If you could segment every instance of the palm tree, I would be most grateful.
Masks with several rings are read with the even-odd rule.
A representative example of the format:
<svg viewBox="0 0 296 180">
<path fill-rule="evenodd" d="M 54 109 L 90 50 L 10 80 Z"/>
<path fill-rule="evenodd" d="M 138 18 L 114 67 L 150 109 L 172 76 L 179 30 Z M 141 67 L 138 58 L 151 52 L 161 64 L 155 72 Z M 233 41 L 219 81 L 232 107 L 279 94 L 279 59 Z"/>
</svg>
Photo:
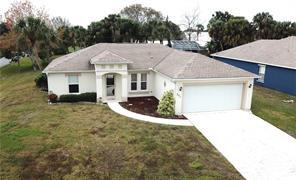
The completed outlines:
<svg viewBox="0 0 296 180">
<path fill-rule="evenodd" d="M 28 18 L 20 20 L 16 25 L 15 29 L 20 35 L 17 42 L 18 47 L 21 47 L 22 50 L 26 50 L 33 62 L 33 67 L 35 71 L 37 66 L 39 70 L 42 70 L 42 66 L 40 57 L 39 56 L 40 49 L 45 47 L 46 46 L 54 46 L 55 36 L 53 32 L 50 28 L 48 28 L 44 21 L 40 19 L 32 17 L 28 17 Z"/>
</svg>

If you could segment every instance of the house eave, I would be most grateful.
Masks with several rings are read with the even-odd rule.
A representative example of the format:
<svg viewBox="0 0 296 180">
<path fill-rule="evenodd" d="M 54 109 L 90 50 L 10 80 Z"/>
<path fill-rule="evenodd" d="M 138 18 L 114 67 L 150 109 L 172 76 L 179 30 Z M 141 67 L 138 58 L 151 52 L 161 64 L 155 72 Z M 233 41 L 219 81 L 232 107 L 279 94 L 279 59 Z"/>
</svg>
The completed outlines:
<svg viewBox="0 0 296 180">
<path fill-rule="evenodd" d="M 267 65 L 277 67 L 283 68 L 296 70 L 296 67 L 293 67 L 278 65 L 270 63 L 268 63 L 257 61 L 240 58 L 237 58 L 226 56 L 219 55 L 215 54 L 211 54 L 212 57 L 217 57 L 229 59 L 240 61 L 253 63 Z"/>
<path fill-rule="evenodd" d="M 63 73 L 76 73 L 91 72 L 95 72 L 95 70 L 77 70 L 63 71 L 55 71 L 49 70 L 46 70 L 42 71 L 42 73 L 46 73 L 46 74 L 50 73 L 54 74 Z"/>
<path fill-rule="evenodd" d="M 259 76 L 257 77 L 236 77 L 220 78 L 187 78 L 181 79 L 183 78 L 176 79 L 172 79 L 172 81 L 177 82 L 186 82 L 190 81 L 191 83 L 191 81 L 200 82 L 211 82 L 216 81 L 214 82 L 225 81 L 237 81 L 235 80 L 241 81 L 245 81 L 254 79 L 259 77 Z"/>
</svg>

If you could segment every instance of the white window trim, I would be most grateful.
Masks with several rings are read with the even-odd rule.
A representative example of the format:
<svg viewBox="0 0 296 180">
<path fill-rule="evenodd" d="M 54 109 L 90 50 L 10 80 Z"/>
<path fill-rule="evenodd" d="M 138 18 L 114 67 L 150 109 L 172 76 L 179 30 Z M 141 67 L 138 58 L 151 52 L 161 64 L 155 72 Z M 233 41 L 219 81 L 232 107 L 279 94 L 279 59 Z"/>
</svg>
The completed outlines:
<svg viewBox="0 0 296 180">
<path fill-rule="evenodd" d="M 79 77 L 79 75 L 68 75 L 68 92 L 71 94 L 79 94 L 80 92 Z M 78 85 L 78 92 L 70 92 L 70 88 L 69 85 Z M 70 76 L 77 76 L 77 81 L 79 82 L 71 83 L 69 80 Z"/>
<path fill-rule="evenodd" d="M 258 75 L 261 77 L 257 79 L 257 82 L 262 83 L 264 83 L 265 79 L 266 65 L 261 64 L 257 65 L 259 66 Z"/>
<path fill-rule="evenodd" d="M 131 72 L 129 76 L 130 78 L 130 85 L 129 92 L 133 93 L 138 92 L 149 92 L 149 72 L 132 72 L 132 73 Z M 146 74 L 146 81 L 144 81 L 142 82 L 146 82 L 146 89 L 142 90 L 141 89 L 141 84 L 142 80 L 141 78 L 141 74 Z M 131 84 L 132 82 L 136 82 L 137 86 L 137 90 L 132 90 Z M 132 77 L 131 79 L 132 74 L 137 74 L 136 75 L 137 77 L 137 81 L 132 81 Z"/>
<path fill-rule="evenodd" d="M 140 73 L 140 91 L 147 91 L 148 89 L 148 73 Z M 146 89 L 142 89 L 142 84 L 141 86 L 142 82 L 146 82 Z M 145 74 L 146 76 L 146 80 L 144 81 L 142 81 L 142 74 Z"/>
<path fill-rule="evenodd" d="M 137 92 L 138 90 L 138 73 L 131 73 L 130 76 L 130 91 L 133 92 Z M 132 83 L 136 83 L 136 90 L 133 90 L 132 87 Z M 132 79 L 132 75 L 135 74 L 136 76 L 136 81 L 133 81 Z"/>
</svg>

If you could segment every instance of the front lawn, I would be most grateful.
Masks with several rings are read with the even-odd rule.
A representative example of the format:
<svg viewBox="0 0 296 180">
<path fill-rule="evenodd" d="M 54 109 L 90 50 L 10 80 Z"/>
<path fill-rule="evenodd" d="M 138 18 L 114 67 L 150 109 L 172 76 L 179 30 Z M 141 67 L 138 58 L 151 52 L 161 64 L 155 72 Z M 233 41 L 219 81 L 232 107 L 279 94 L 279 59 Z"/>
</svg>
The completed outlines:
<svg viewBox="0 0 296 180">
<path fill-rule="evenodd" d="M 295 138 L 296 138 L 296 96 L 287 95 L 287 94 L 276 91 L 261 87 L 255 86 L 254 91 L 252 103 L 252 112 L 263 119 L 286 132 Z M 285 100 L 294 100 L 294 103 L 289 103 L 282 101 Z"/>
<path fill-rule="evenodd" d="M 17 71 L 17 65 L 13 64 L 0 69 L 0 106 L 1 110 L 0 125 L 0 150 L 0 179 L 82 179 L 198 179 L 243 179 L 240 175 L 208 141 L 193 127 L 181 127 L 161 125 L 141 122 L 124 117 L 114 113 L 107 106 L 91 104 L 63 104 L 47 105 L 47 94 L 36 88 L 34 84 L 34 78 L 41 72 L 33 72 L 29 61 L 22 61 L 21 72 Z"/>
</svg>

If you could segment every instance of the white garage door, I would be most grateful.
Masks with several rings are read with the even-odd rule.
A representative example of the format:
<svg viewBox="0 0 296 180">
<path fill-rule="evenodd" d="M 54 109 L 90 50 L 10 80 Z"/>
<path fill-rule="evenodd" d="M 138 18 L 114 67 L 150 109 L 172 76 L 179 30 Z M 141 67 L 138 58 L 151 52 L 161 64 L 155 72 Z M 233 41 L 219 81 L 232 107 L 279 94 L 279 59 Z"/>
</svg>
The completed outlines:
<svg viewBox="0 0 296 180">
<path fill-rule="evenodd" d="M 226 84 L 221 85 L 196 85 L 184 86 L 183 103 L 183 113 L 194 112 L 210 111 L 229 110 L 240 109 L 241 107 L 242 94 L 243 84 Z"/>
</svg>

